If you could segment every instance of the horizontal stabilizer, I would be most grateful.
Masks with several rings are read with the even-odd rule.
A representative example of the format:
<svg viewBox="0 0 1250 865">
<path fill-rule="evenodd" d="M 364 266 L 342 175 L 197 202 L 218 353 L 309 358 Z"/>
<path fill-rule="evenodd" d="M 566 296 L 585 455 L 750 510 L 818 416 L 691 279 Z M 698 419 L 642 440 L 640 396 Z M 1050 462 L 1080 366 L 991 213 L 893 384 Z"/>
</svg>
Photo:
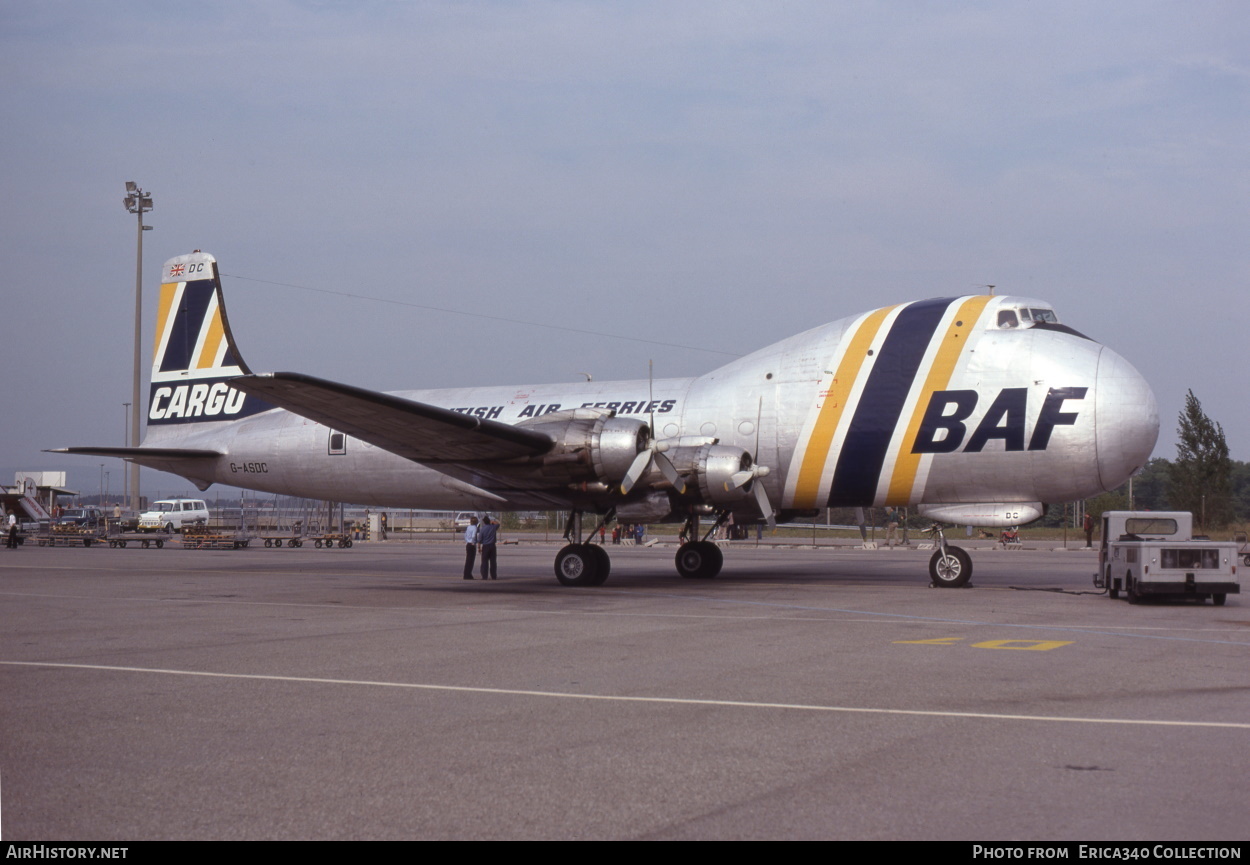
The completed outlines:
<svg viewBox="0 0 1250 865">
<path fill-rule="evenodd" d="M 513 426 L 390 395 L 296 373 L 282 372 L 233 378 L 229 383 L 238 390 L 261 397 L 265 401 L 411 460 L 423 463 L 473 463 L 538 455 L 550 450 L 554 441 L 542 432 Z"/>
<path fill-rule="evenodd" d="M 207 458 L 214 458 L 224 455 L 220 451 L 207 449 L 143 447 L 70 447 L 68 448 L 48 449 L 46 452 L 94 456 L 115 457 L 134 460 L 141 463 L 146 459 L 159 460 Z"/>
</svg>

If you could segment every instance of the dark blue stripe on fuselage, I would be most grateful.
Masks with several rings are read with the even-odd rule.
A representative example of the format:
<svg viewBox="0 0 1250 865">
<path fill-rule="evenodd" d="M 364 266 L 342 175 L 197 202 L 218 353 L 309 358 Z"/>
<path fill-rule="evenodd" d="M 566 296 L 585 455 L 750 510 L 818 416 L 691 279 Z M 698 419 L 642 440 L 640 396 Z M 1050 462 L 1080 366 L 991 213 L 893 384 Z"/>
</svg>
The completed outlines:
<svg viewBox="0 0 1250 865">
<path fill-rule="evenodd" d="M 868 506 L 872 504 L 891 438 L 922 360 L 940 321 L 953 299 L 938 298 L 910 304 L 898 314 L 875 360 L 838 457 L 828 505 L 832 507 L 847 506 Z"/>
<path fill-rule="evenodd" d="M 187 283 L 182 293 L 168 342 L 160 366 L 160 372 L 190 369 L 191 356 L 202 327 L 209 303 L 216 288 L 213 280 L 200 280 Z"/>
</svg>

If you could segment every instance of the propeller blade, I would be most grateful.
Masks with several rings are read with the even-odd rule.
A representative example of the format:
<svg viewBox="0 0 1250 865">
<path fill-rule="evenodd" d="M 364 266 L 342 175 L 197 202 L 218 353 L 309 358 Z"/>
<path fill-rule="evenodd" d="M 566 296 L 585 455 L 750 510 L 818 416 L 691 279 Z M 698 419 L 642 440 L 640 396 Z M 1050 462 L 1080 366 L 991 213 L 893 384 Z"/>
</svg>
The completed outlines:
<svg viewBox="0 0 1250 865">
<path fill-rule="evenodd" d="M 763 484 L 757 483 L 753 488 L 756 500 L 761 512 L 766 518 L 770 529 L 776 529 L 776 523 L 775 516 Z"/>
<path fill-rule="evenodd" d="M 679 495 L 684 494 L 687 489 L 683 480 L 670 459 L 657 449 L 653 457 L 654 461 L 664 476 L 672 485 Z"/>
<path fill-rule="evenodd" d="M 644 474 L 653 458 L 652 451 L 648 448 L 640 451 L 634 459 L 621 482 L 621 495 L 627 495 L 640 477 Z"/>
</svg>

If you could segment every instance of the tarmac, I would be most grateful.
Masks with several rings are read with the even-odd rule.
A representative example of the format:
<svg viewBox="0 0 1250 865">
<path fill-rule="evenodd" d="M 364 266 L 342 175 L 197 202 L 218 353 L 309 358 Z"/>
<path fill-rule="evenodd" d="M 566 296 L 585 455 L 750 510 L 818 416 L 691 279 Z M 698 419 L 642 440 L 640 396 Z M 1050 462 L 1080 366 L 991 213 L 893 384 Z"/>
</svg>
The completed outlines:
<svg viewBox="0 0 1250 865">
<path fill-rule="evenodd" d="M 673 569 L 674 546 L 611 547 L 612 577 L 600 588 L 564 588 L 553 578 L 554 543 L 501 547 L 498 582 L 462 581 L 462 544 L 389 542 L 336 549 L 25 548 L 0 553 L 0 832 L 5 841 L 134 841 L 152 839 L 880 839 L 991 841 L 1244 841 L 1250 837 L 1250 595 L 1231 595 L 1226 605 L 1113 601 L 1092 587 L 1092 551 L 975 551 L 971 588 L 931 589 L 925 551 L 727 547 L 723 573 L 713 581 L 680 580 Z"/>
</svg>

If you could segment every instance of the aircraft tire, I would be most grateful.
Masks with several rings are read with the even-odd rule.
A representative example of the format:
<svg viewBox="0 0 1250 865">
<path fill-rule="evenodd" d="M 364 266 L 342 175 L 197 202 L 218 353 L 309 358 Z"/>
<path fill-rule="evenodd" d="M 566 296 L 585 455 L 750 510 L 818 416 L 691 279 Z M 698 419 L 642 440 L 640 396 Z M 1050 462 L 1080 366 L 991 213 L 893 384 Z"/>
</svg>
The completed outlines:
<svg viewBox="0 0 1250 865">
<path fill-rule="evenodd" d="M 1226 602 L 1226 593 L 1213 593 L 1211 597 L 1213 605 L 1218 606 L 1224 606 Z"/>
<path fill-rule="evenodd" d="M 960 547 L 947 545 L 945 557 L 941 548 L 935 551 L 929 562 L 929 569 L 932 585 L 936 587 L 957 588 L 967 584 L 972 574 L 972 562 L 968 553 Z"/>
<path fill-rule="evenodd" d="M 723 555 L 719 547 L 708 541 L 693 541 L 682 545 L 676 554 L 675 563 L 680 576 L 687 579 L 712 579 L 719 573 L 723 565 Z"/>
<path fill-rule="evenodd" d="M 598 578 L 598 584 L 601 585 L 606 581 L 610 573 L 611 567 L 611 559 L 606 549 L 601 545 L 587 544 L 597 558 Z"/>
<path fill-rule="evenodd" d="M 600 572 L 600 555 L 606 555 L 606 550 L 596 554 L 594 544 L 568 544 L 558 552 L 555 562 L 555 574 L 559 582 L 564 586 L 583 587 L 602 585 L 608 574 Z"/>
</svg>

